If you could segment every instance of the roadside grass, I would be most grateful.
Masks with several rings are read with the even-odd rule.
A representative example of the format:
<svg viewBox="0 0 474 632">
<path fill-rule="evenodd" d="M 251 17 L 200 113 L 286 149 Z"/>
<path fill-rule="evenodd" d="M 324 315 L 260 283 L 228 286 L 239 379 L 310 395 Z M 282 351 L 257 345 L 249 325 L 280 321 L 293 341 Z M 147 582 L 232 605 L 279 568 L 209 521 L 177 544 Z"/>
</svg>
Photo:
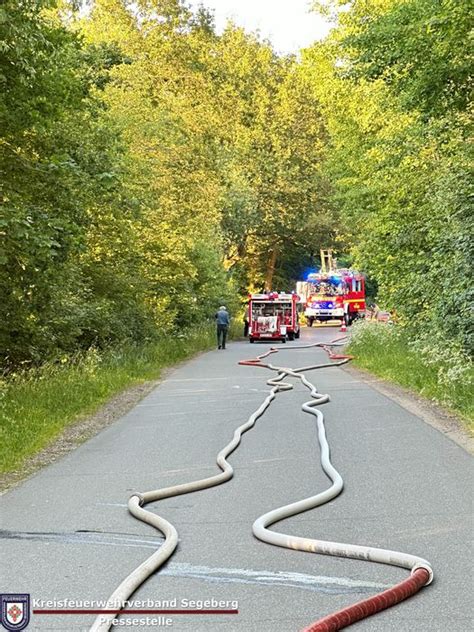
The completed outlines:
<svg viewBox="0 0 474 632">
<path fill-rule="evenodd" d="M 18 469 L 25 460 L 42 449 L 57 437 L 66 426 L 94 412 L 110 398 L 129 387 L 158 378 L 163 369 L 203 351 L 215 347 L 215 325 L 204 325 L 187 331 L 182 334 L 140 346 L 132 346 L 98 352 L 95 348 L 67 359 L 61 363 L 47 364 L 38 369 L 0 379 L 0 472 L 10 472 Z M 231 337 L 238 337 L 241 325 L 236 321 L 231 328 Z"/>
<path fill-rule="evenodd" d="M 354 364 L 378 376 L 408 388 L 428 399 L 449 409 L 457 414 L 472 433 L 474 429 L 474 401 L 473 394 L 474 368 L 467 359 L 455 351 L 438 352 L 432 347 L 420 345 L 409 340 L 404 331 L 395 326 L 368 321 L 354 326 L 349 352 L 355 356 Z"/>
</svg>

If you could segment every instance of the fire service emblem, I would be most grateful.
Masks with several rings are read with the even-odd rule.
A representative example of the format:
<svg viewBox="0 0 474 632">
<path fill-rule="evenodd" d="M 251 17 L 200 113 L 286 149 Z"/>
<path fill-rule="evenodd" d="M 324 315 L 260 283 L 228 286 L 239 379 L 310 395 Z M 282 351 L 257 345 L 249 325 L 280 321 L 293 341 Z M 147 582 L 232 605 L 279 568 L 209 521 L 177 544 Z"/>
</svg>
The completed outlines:
<svg viewBox="0 0 474 632">
<path fill-rule="evenodd" d="M 13 631 L 17 631 L 24 630 L 30 622 L 30 594 L 0 594 L 0 601 L 1 608 L 0 615 L 0 623 L 6 630 Z"/>
</svg>

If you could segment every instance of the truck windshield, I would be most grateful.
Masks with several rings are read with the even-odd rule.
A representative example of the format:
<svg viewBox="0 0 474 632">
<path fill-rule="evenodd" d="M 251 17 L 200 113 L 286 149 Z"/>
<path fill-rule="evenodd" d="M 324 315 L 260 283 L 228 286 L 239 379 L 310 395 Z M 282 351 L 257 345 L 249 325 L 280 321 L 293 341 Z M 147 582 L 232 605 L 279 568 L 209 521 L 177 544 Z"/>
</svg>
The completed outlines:
<svg viewBox="0 0 474 632">
<path fill-rule="evenodd" d="M 342 281 L 334 281 L 329 279 L 325 281 L 315 281 L 311 283 L 312 294 L 318 294 L 324 296 L 334 296 L 343 294 L 343 285 Z"/>
<path fill-rule="evenodd" d="M 252 316 L 254 320 L 260 316 L 280 316 L 284 318 L 291 316 L 291 303 L 277 303 L 253 302 L 252 307 Z"/>
</svg>

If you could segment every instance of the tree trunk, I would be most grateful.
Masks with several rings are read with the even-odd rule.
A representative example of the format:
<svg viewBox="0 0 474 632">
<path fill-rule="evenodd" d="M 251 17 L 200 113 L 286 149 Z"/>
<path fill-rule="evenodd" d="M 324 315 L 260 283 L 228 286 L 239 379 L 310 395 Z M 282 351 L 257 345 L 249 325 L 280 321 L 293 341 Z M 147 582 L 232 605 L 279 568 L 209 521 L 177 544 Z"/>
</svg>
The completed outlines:
<svg viewBox="0 0 474 632">
<path fill-rule="evenodd" d="M 269 292 L 272 290 L 273 280 L 274 273 L 278 254 L 278 248 L 275 247 L 274 249 L 270 251 L 270 255 L 267 262 L 267 265 L 265 281 L 265 291 Z"/>
</svg>

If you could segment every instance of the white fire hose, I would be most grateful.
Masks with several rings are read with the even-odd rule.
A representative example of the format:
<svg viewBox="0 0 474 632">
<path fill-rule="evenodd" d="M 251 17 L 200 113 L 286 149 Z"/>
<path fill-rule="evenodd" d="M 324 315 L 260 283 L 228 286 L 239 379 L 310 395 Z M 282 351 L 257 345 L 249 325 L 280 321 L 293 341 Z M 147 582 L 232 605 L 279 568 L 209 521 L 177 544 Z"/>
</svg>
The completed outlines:
<svg viewBox="0 0 474 632">
<path fill-rule="evenodd" d="M 323 469 L 333 483 L 328 489 L 316 495 L 270 511 L 256 520 L 253 525 L 253 533 L 259 539 L 265 542 L 290 549 L 365 560 L 404 567 L 414 572 L 421 568 L 428 572 L 426 584 L 432 582 L 433 572 L 429 563 L 420 557 L 399 552 L 364 546 L 311 539 L 270 531 L 268 527 L 277 522 L 326 503 L 342 492 L 343 479 L 331 463 L 322 412 L 315 407 L 329 402 L 329 396 L 318 393 L 315 387 L 302 372 L 332 366 L 339 366 L 349 361 L 347 357 L 337 361 L 294 369 L 259 363 L 262 358 L 277 351 L 273 348 L 254 360 L 240 363 L 267 368 L 278 373 L 278 377 L 266 381 L 272 388 L 257 410 L 252 413 L 246 422 L 235 430 L 232 440 L 218 453 L 216 461 L 222 472 L 217 475 L 191 482 L 147 492 L 133 494 L 128 501 L 128 509 L 133 516 L 159 530 L 166 538 L 160 548 L 125 578 L 108 599 L 110 612 L 98 616 L 89 632 L 106 632 L 127 600 L 146 579 L 161 567 L 173 553 L 178 543 L 178 535 L 174 526 L 163 518 L 143 508 L 145 504 L 166 498 L 194 492 L 224 483 L 233 476 L 233 468 L 226 459 L 240 444 L 242 434 L 253 427 L 275 398 L 278 392 L 292 390 L 293 384 L 282 381 L 286 376 L 296 377 L 309 389 L 312 399 L 302 405 L 304 411 L 316 417 Z M 343 344 L 333 342 L 328 345 L 321 343 L 288 347 L 284 350 L 294 350 L 313 347 L 326 348 Z"/>
</svg>

